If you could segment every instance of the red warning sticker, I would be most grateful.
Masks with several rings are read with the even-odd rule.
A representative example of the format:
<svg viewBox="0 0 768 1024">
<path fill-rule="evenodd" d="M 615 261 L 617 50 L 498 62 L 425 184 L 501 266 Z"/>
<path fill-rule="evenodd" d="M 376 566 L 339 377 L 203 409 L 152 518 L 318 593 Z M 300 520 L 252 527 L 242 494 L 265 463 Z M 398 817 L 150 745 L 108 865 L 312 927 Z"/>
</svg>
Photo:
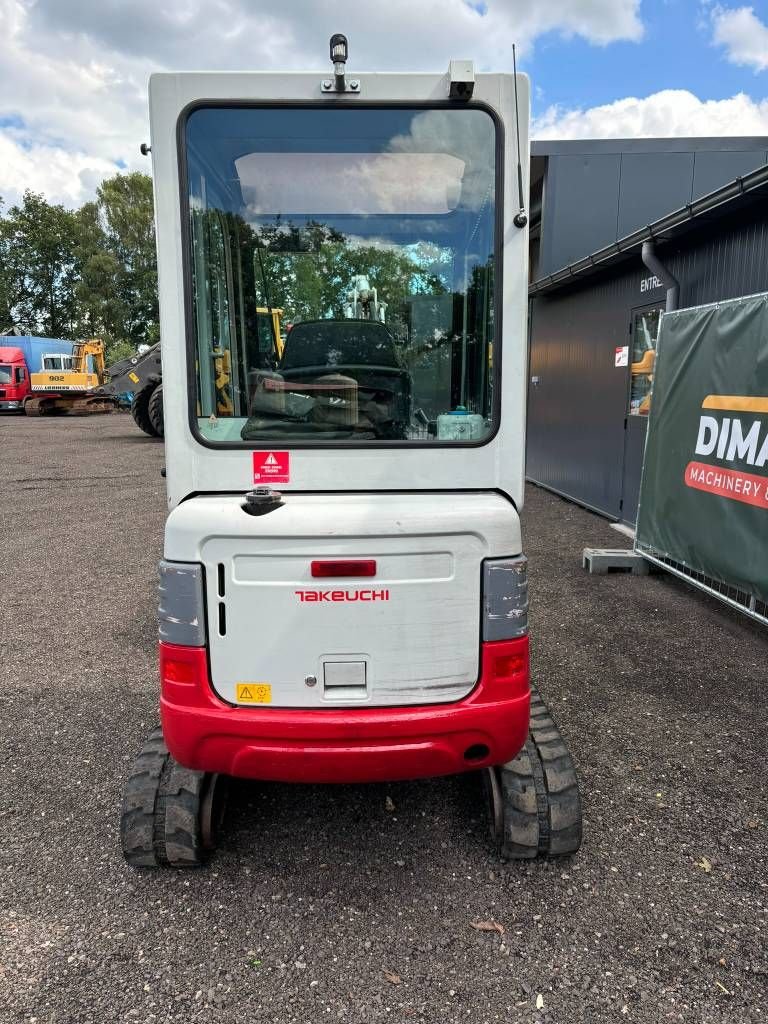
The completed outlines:
<svg viewBox="0 0 768 1024">
<path fill-rule="evenodd" d="M 290 482 L 289 451 L 253 451 L 253 484 L 284 484 Z"/>
</svg>

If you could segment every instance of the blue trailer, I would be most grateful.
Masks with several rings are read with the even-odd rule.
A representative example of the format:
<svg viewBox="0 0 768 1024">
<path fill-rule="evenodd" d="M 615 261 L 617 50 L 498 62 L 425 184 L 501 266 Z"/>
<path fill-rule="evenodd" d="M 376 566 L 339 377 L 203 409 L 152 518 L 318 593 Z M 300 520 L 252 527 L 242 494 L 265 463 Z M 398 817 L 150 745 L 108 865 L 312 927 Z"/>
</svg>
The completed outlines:
<svg viewBox="0 0 768 1024">
<path fill-rule="evenodd" d="M 0 346 L 6 346 L 20 349 L 23 353 L 25 362 L 29 373 L 34 373 L 46 370 L 68 369 L 70 365 L 66 365 L 55 357 L 72 356 L 74 342 L 50 338 L 31 336 L 10 336 L 6 338 L 0 338 Z M 50 357 L 47 361 L 46 366 L 46 357 Z"/>
</svg>

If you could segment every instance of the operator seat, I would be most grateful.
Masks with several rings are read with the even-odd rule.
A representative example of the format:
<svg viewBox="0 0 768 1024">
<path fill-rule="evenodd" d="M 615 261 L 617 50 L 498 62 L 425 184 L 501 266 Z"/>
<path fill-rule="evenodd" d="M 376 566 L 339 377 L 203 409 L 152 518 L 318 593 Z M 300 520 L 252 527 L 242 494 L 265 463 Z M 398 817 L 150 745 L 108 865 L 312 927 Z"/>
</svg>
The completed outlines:
<svg viewBox="0 0 768 1024">
<path fill-rule="evenodd" d="M 405 439 L 410 422 L 412 384 L 410 372 L 401 364 L 393 337 L 383 324 L 373 321 L 345 319 L 306 321 L 295 324 L 288 335 L 276 374 L 254 374 L 250 405 L 250 417 L 241 434 L 246 439 L 268 431 L 270 424 L 280 433 L 341 438 Z M 275 401 L 278 392 L 281 397 L 278 411 Z"/>
</svg>

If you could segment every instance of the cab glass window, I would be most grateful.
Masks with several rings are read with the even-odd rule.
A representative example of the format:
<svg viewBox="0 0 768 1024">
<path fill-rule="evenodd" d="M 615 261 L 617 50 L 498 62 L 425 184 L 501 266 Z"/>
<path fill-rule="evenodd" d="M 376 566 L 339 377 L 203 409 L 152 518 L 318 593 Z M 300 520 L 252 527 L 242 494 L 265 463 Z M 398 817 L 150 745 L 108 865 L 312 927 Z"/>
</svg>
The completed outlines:
<svg viewBox="0 0 768 1024">
<path fill-rule="evenodd" d="M 629 411 L 630 415 L 647 416 L 650 410 L 651 395 L 655 363 L 657 342 L 662 312 L 661 307 L 634 312 L 632 323 L 632 358 L 630 366 L 630 388 Z"/>
<path fill-rule="evenodd" d="M 481 108 L 202 108 L 190 113 L 185 124 L 195 375 L 193 416 L 204 439 L 225 444 L 417 442 L 426 444 L 484 440 L 493 430 L 496 127 L 490 115 Z"/>
</svg>

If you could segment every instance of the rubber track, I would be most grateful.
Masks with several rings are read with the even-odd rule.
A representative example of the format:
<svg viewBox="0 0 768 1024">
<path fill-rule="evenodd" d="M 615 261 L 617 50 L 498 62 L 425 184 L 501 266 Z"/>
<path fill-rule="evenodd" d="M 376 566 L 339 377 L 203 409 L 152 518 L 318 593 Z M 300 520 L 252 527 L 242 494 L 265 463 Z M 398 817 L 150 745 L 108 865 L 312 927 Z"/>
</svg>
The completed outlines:
<svg viewBox="0 0 768 1024">
<path fill-rule="evenodd" d="M 126 860 L 135 867 L 150 867 L 159 865 L 155 837 L 155 813 L 161 777 L 170 756 L 163 740 L 161 728 L 156 728 L 150 735 L 137 755 L 124 791 L 120 828 L 122 848 Z"/>
<path fill-rule="evenodd" d="M 164 435 L 163 393 L 162 382 L 155 387 L 150 396 L 148 404 L 148 416 L 155 433 L 161 439 Z"/>
<path fill-rule="evenodd" d="M 150 381 L 135 394 L 131 404 L 131 414 L 137 426 L 148 435 L 154 437 L 158 436 L 149 416 L 149 404 L 152 394 L 157 386 L 157 381 Z"/>
<path fill-rule="evenodd" d="M 521 753 L 499 770 L 504 804 L 504 827 L 502 841 L 502 856 L 513 859 L 532 859 L 538 856 L 555 856 L 573 853 L 580 848 L 582 836 L 581 805 L 575 768 L 570 754 L 546 705 L 536 689 L 532 688 L 529 736 Z"/>
<path fill-rule="evenodd" d="M 172 761 L 170 770 L 165 773 L 161 783 L 158 804 L 158 816 L 163 818 L 164 830 L 158 844 L 167 863 L 175 867 L 195 867 L 201 865 L 205 858 L 202 846 L 199 820 L 201 796 L 205 778 L 204 773 L 186 769 Z"/>
<path fill-rule="evenodd" d="M 150 735 L 137 756 L 125 788 L 121 819 L 121 841 L 125 859 L 135 867 L 193 867 L 204 862 L 199 823 L 200 798 L 205 780 L 205 773 L 184 769 L 172 759 L 163 740 L 161 728 L 156 728 Z"/>
</svg>

